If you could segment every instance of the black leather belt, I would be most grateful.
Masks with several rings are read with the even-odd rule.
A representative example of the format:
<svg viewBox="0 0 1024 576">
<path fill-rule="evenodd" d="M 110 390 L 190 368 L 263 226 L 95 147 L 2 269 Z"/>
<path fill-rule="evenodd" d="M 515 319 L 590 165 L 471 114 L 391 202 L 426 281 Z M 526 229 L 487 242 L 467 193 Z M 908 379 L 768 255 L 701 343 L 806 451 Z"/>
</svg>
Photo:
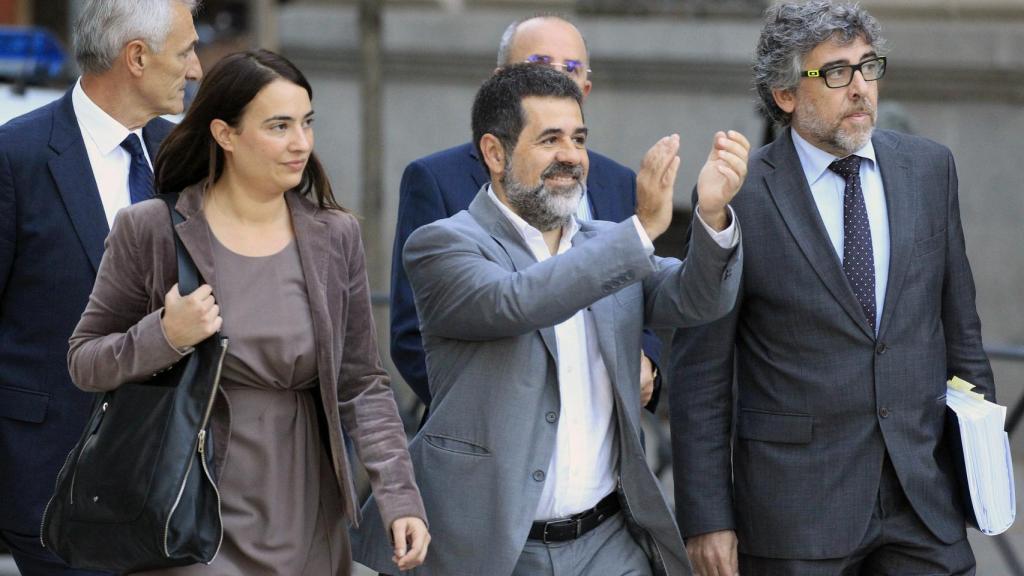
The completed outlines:
<svg viewBox="0 0 1024 576">
<path fill-rule="evenodd" d="M 529 533 L 529 539 L 540 540 L 545 543 L 558 542 L 576 539 L 592 530 L 619 511 L 621 507 L 617 495 L 613 492 L 601 500 L 595 507 L 573 515 L 567 518 L 542 522 L 534 522 Z"/>
</svg>

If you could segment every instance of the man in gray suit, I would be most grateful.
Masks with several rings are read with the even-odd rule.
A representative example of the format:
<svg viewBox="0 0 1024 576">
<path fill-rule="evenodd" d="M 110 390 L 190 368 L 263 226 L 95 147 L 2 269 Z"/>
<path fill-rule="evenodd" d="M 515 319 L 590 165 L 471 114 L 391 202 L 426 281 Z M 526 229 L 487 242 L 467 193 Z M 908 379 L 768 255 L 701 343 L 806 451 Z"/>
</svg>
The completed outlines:
<svg viewBox="0 0 1024 576">
<path fill-rule="evenodd" d="M 925 139 L 874 129 L 878 84 L 886 69 L 879 26 L 872 16 L 855 5 L 818 1 L 774 6 L 767 11 L 753 69 L 764 112 L 786 128 L 777 140 L 752 154 L 749 175 L 733 207 L 744 224 L 745 267 L 737 308 L 717 323 L 676 333 L 673 374 L 687 385 L 670 395 L 677 515 L 696 571 L 704 575 L 815 574 L 971 574 L 975 570 L 948 452 L 942 441 L 946 380 L 955 375 L 974 383 L 989 399 L 994 399 L 993 375 L 982 346 L 973 282 L 959 214 L 956 170 L 949 149 Z"/>
<path fill-rule="evenodd" d="M 417 229 L 408 240 L 404 258 L 421 320 L 433 413 L 409 447 L 435 543 L 417 574 L 447 576 L 578 574 L 606 576 L 691 573 L 677 526 L 646 462 L 640 442 L 640 349 L 644 325 L 694 325 L 721 317 L 732 307 L 738 283 L 738 227 L 727 207 L 745 175 L 748 144 L 737 132 L 719 133 L 698 180 L 698 213 L 688 262 L 654 257 L 651 241 L 665 231 L 671 220 L 673 187 L 678 165 L 678 135 L 661 139 L 647 154 L 637 178 L 637 214 L 617 224 L 598 221 L 579 223 L 574 217 L 588 169 L 580 89 L 568 76 L 536 64 L 518 64 L 499 71 L 478 91 L 473 110 L 474 141 L 491 177 L 467 210 Z M 364 525 L 353 541 L 354 558 L 376 569 L 385 568 L 391 556 L 373 499 L 364 508 Z"/>
</svg>

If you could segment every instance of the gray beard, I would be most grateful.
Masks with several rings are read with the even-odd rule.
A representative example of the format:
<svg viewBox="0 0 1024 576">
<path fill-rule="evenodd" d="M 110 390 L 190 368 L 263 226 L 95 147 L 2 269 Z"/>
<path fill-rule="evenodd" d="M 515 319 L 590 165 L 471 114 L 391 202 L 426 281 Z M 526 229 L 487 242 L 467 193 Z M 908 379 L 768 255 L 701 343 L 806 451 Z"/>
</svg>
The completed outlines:
<svg viewBox="0 0 1024 576">
<path fill-rule="evenodd" d="M 800 105 L 797 113 L 794 117 L 794 124 L 801 132 L 809 135 L 810 139 L 828 147 L 833 151 L 842 152 L 838 156 L 844 157 L 857 151 L 867 144 L 873 133 L 876 109 L 872 102 L 865 98 L 862 105 L 856 109 L 870 112 L 872 117 L 872 125 L 865 130 L 851 131 L 841 127 L 841 120 L 830 125 L 820 115 L 817 108 L 809 101 Z"/>
<path fill-rule="evenodd" d="M 508 159 L 501 181 L 507 201 L 512 208 L 522 219 L 541 232 L 551 231 L 565 226 L 576 212 L 583 193 L 583 187 L 580 181 L 567 188 L 549 188 L 543 184 L 543 178 L 547 177 L 549 171 L 559 171 L 550 167 L 542 173 L 542 183 L 535 187 L 531 187 L 515 179 L 512 173 L 511 159 Z M 582 168 L 578 166 L 573 172 L 582 177 Z"/>
</svg>

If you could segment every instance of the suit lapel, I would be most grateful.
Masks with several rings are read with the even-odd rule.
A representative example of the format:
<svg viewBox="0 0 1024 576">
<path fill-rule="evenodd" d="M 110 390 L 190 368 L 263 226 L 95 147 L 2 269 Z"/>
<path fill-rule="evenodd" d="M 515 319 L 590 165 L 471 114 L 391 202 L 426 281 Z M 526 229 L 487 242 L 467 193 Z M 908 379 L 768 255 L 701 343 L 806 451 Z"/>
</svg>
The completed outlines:
<svg viewBox="0 0 1024 576">
<path fill-rule="evenodd" d="M 109 231 L 105 213 L 72 103 L 72 91 L 68 90 L 53 110 L 53 128 L 49 144 L 57 155 L 48 164 L 63 203 L 78 237 L 94 270 L 98 268 L 103 253 L 104 241 Z"/>
<path fill-rule="evenodd" d="M 799 247 L 829 291 L 855 323 L 873 340 L 874 335 L 851 288 L 832 245 L 806 180 L 789 131 L 787 129 L 772 145 L 763 160 L 775 168 L 766 173 L 765 182 L 770 194 L 787 226 Z"/>
<path fill-rule="evenodd" d="M 888 212 L 890 235 L 890 262 L 887 286 L 879 330 L 880 339 L 889 324 L 909 266 L 912 252 L 916 214 L 913 208 L 916 204 L 917 188 L 911 185 L 909 159 L 897 149 L 896 144 L 891 136 L 880 133 L 873 139 L 883 183 Z"/>
<path fill-rule="evenodd" d="M 617 315 L 619 307 L 614 298 L 610 296 L 599 299 L 590 306 L 599 349 L 606 368 L 614 387 L 618 383 L 624 380 L 618 377 L 618 367 L 617 360 L 618 356 L 617 343 L 619 336 L 617 329 L 618 324 Z M 573 247 L 588 240 L 597 233 L 593 230 L 583 229 L 573 238 Z M 585 223 L 581 225 L 586 227 Z"/>
<path fill-rule="evenodd" d="M 537 262 L 521 235 L 488 196 L 487 187 L 483 185 L 468 209 L 474 218 L 504 250 L 512 261 L 514 270 L 523 270 Z M 553 327 L 546 327 L 539 330 L 545 345 L 552 357 L 557 362 L 558 357 L 556 337 Z"/>
<path fill-rule="evenodd" d="M 332 333 L 331 316 L 328 303 L 326 278 L 329 252 L 328 248 L 338 241 L 332 237 L 332 230 L 324 221 L 317 217 L 317 208 L 294 192 L 287 192 L 286 197 L 291 215 L 296 244 L 299 251 L 302 270 L 305 280 L 316 342 L 319 376 L 322 382 L 335 384 L 336 375 L 332 373 Z"/>
<path fill-rule="evenodd" d="M 182 191 L 175 206 L 176 211 L 184 217 L 185 221 L 175 226 L 175 230 L 192 259 L 204 282 L 212 286 L 216 295 L 216 280 L 213 262 L 213 254 L 211 233 L 202 210 L 205 181 L 188 187 Z"/>
</svg>

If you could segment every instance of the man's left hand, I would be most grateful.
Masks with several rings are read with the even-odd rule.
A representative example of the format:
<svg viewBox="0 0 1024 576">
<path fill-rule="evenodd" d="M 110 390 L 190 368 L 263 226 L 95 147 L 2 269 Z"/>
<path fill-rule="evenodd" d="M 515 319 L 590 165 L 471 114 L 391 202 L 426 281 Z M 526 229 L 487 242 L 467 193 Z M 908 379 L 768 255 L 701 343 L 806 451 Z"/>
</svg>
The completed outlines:
<svg viewBox="0 0 1024 576">
<path fill-rule="evenodd" d="M 731 130 L 727 132 L 717 132 L 707 160 L 700 172 L 697 185 L 698 203 L 700 215 L 704 222 L 715 230 L 724 230 L 728 225 L 726 206 L 739 190 L 746 176 L 750 144 L 742 134 L 736 131 Z"/>
<path fill-rule="evenodd" d="M 640 387 L 640 396 L 641 406 L 645 406 L 652 400 L 654 389 L 655 379 L 652 361 L 646 355 L 641 352 Z"/>
</svg>

